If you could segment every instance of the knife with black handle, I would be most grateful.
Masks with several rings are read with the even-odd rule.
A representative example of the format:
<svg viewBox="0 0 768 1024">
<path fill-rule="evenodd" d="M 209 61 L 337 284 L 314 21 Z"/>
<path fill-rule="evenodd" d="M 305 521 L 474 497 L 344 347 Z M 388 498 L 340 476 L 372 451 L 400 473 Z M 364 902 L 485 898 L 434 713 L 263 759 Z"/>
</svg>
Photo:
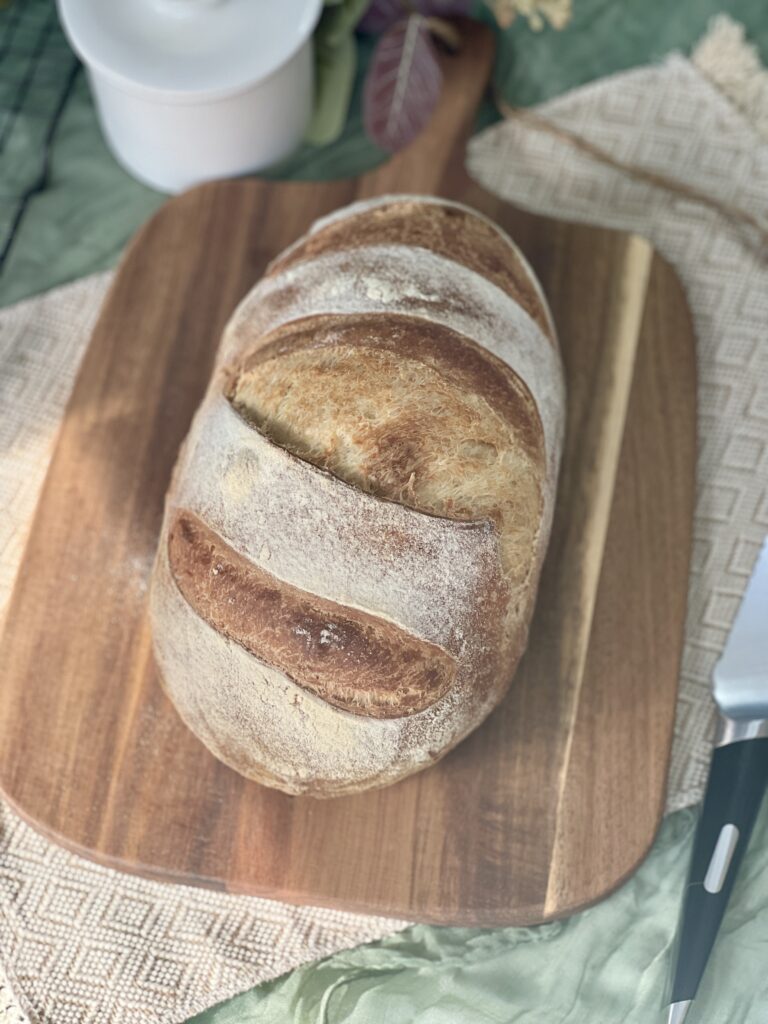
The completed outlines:
<svg viewBox="0 0 768 1024">
<path fill-rule="evenodd" d="M 682 1024 L 688 1014 L 711 952 L 768 783 L 768 539 L 763 546 L 721 658 L 714 671 L 714 695 L 721 714 L 720 728 L 711 764 L 706 793 L 696 834 L 678 934 L 677 958 L 668 1013 L 668 1024 Z"/>
</svg>

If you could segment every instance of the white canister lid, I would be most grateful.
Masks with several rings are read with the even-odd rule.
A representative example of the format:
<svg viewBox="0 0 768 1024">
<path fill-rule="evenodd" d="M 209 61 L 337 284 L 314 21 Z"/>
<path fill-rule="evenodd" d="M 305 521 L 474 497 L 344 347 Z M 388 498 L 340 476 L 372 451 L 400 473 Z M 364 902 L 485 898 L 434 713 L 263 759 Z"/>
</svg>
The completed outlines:
<svg viewBox="0 0 768 1024">
<path fill-rule="evenodd" d="M 168 102 L 197 102 L 220 98 L 251 86 L 280 68 L 310 36 L 319 18 L 324 0 L 58 0 L 60 18 L 71 44 L 84 62 L 132 92 L 149 93 Z"/>
</svg>

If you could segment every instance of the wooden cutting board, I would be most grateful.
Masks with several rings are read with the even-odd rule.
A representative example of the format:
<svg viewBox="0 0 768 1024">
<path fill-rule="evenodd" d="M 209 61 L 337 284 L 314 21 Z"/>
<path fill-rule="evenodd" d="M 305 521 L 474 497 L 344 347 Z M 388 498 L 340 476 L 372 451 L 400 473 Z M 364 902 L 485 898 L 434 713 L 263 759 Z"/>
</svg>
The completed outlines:
<svg viewBox="0 0 768 1024">
<path fill-rule="evenodd" d="M 695 454 L 695 357 L 690 319 L 678 280 L 639 238 L 522 214 L 475 187 L 463 172 L 463 143 L 492 64 L 493 42 L 485 28 L 467 26 L 463 53 L 447 60 L 447 86 L 434 120 L 417 143 L 379 170 L 358 179 L 321 184 L 274 184 L 252 179 L 205 185 L 168 202 L 134 238 L 112 286 L 77 379 L 38 507 L 8 615 L 0 659 L 0 787 L 19 813 L 48 836 L 89 858 L 147 876 L 303 902 L 441 923 L 489 924 L 532 923 L 570 913 L 608 893 L 634 869 L 649 848 L 662 813 L 681 652 L 691 540 Z M 391 191 L 437 193 L 463 200 L 495 217 L 519 242 L 545 284 L 560 334 L 568 381 L 568 430 L 554 530 L 527 654 L 506 700 L 484 725 L 438 765 L 394 787 L 330 801 L 292 798 L 248 782 L 215 760 L 180 721 L 158 684 L 145 612 L 147 588 L 171 466 L 204 389 L 223 324 L 270 259 L 321 215 L 354 199 Z"/>
</svg>

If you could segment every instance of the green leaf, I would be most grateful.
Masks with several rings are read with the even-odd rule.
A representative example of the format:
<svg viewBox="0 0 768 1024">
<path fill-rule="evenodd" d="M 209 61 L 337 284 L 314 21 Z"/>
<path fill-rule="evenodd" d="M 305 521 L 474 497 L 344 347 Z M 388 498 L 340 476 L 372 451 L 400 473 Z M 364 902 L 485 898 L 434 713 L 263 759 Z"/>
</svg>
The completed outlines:
<svg viewBox="0 0 768 1024">
<path fill-rule="evenodd" d="M 312 118 L 304 138 L 315 145 L 325 145 L 336 140 L 342 132 L 344 127 L 355 77 L 357 54 L 354 37 L 351 33 L 344 36 L 334 46 L 321 39 L 316 41 L 315 73 L 315 104 Z"/>
<path fill-rule="evenodd" d="M 351 34 L 354 30 L 370 0 L 331 0 L 330 4 L 326 1 L 326 7 L 322 15 L 315 37 L 324 39 L 334 43 L 340 43 L 343 37 Z"/>
</svg>

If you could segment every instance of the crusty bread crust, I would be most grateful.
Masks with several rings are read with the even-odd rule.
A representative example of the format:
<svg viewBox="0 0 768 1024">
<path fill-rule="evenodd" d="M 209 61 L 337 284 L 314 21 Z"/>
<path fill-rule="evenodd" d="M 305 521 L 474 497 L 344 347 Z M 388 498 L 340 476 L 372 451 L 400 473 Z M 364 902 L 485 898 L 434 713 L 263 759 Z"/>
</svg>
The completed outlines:
<svg viewBox="0 0 768 1024">
<path fill-rule="evenodd" d="M 426 643 L 382 618 L 303 592 L 265 571 L 234 550 L 194 514 L 180 510 L 170 524 L 168 535 L 168 557 L 171 574 L 185 600 L 207 623 L 270 666 L 284 672 L 293 682 L 340 709 L 377 718 L 400 717 L 422 711 L 437 701 L 454 684 L 457 660 L 437 645 Z"/>
<path fill-rule="evenodd" d="M 470 339 L 442 324 L 403 314 L 376 313 L 346 316 L 343 320 L 333 316 L 308 317 L 288 323 L 265 337 L 261 345 L 244 360 L 235 377 L 270 359 L 289 353 L 294 354 L 307 349 L 347 346 L 393 352 L 399 358 L 415 360 L 439 367 L 440 373 L 459 388 L 483 397 L 495 411 L 514 427 L 520 441 L 534 457 L 544 463 L 542 426 L 537 408 L 524 381 L 502 360 Z"/>
<path fill-rule="evenodd" d="M 395 244 L 424 249 L 459 263 L 488 280 L 516 301 L 541 328 L 555 345 L 554 329 L 543 297 L 518 251 L 512 250 L 496 226 L 461 205 L 444 202 L 426 203 L 419 199 L 403 198 L 377 204 L 362 204 L 359 212 L 351 209 L 345 217 L 329 219 L 270 264 L 268 276 L 274 276 L 291 266 L 330 251 L 348 250 L 366 246 Z"/>
<path fill-rule="evenodd" d="M 462 740 L 495 706 L 499 698 L 486 677 L 472 677 L 465 664 L 447 695 L 422 713 L 395 719 L 383 719 L 346 713 L 293 682 L 281 671 L 265 664 L 207 623 L 186 601 L 170 575 L 166 544 L 159 548 L 151 594 L 151 610 L 156 654 L 161 668 L 161 683 L 187 725 L 216 757 L 246 777 L 290 794 L 327 798 L 387 785 L 433 764 Z"/>
<path fill-rule="evenodd" d="M 264 433 L 296 455 L 335 474 L 367 492 L 425 511 L 455 519 L 491 519 L 500 532 L 502 571 L 511 587 L 507 631 L 515 632 L 519 620 L 515 607 L 529 586 L 538 531 L 542 518 L 546 462 L 541 421 L 529 391 L 515 372 L 496 356 L 444 325 L 404 315 L 380 314 L 310 317 L 286 324 L 246 359 L 235 374 L 229 394 L 238 411 Z"/>
<path fill-rule="evenodd" d="M 544 504 L 553 495 L 562 439 L 564 399 L 560 354 L 526 312 L 512 298 L 474 271 L 427 250 L 396 244 L 389 246 L 370 245 L 352 250 L 331 251 L 266 278 L 243 299 L 224 332 L 219 361 L 221 367 L 237 367 L 243 359 L 270 341 L 273 332 L 284 324 L 328 313 L 339 321 L 346 316 L 378 314 L 409 316 L 447 327 L 499 357 L 526 385 L 538 410 L 544 434 L 550 480 Z"/>
<path fill-rule="evenodd" d="M 154 644 L 165 687 L 185 721 L 217 756 L 247 776 L 292 793 L 330 796 L 390 783 L 434 762 L 481 722 L 504 695 L 525 644 L 551 519 L 563 426 L 562 374 L 550 318 L 537 283 L 512 243 L 490 222 L 457 204 L 392 197 L 359 204 L 322 222 L 273 264 L 267 277 L 239 306 L 225 333 L 215 373 L 179 458 L 169 495 L 150 599 Z M 381 487 L 355 477 L 342 458 L 325 462 L 278 430 L 273 439 L 238 384 L 269 369 L 277 383 L 270 424 L 280 425 L 279 386 L 293 374 L 300 398 L 302 377 L 333 371 L 323 352 L 358 366 L 361 374 L 395 356 L 434 371 L 451 402 L 466 396 L 473 422 L 498 416 L 510 440 L 500 457 L 517 459 L 534 500 L 520 530 L 488 499 L 454 513 L 439 498 L 451 481 L 437 479 L 435 505 L 419 505 L 419 490 L 398 492 L 396 459 Z M 368 446 L 406 448 L 419 417 L 400 416 L 395 437 L 364 430 Z M 414 388 L 429 386 L 427 375 L 413 371 Z M 304 411 L 306 438 L 311 442 L 311 416 Z"/>
</svg>

